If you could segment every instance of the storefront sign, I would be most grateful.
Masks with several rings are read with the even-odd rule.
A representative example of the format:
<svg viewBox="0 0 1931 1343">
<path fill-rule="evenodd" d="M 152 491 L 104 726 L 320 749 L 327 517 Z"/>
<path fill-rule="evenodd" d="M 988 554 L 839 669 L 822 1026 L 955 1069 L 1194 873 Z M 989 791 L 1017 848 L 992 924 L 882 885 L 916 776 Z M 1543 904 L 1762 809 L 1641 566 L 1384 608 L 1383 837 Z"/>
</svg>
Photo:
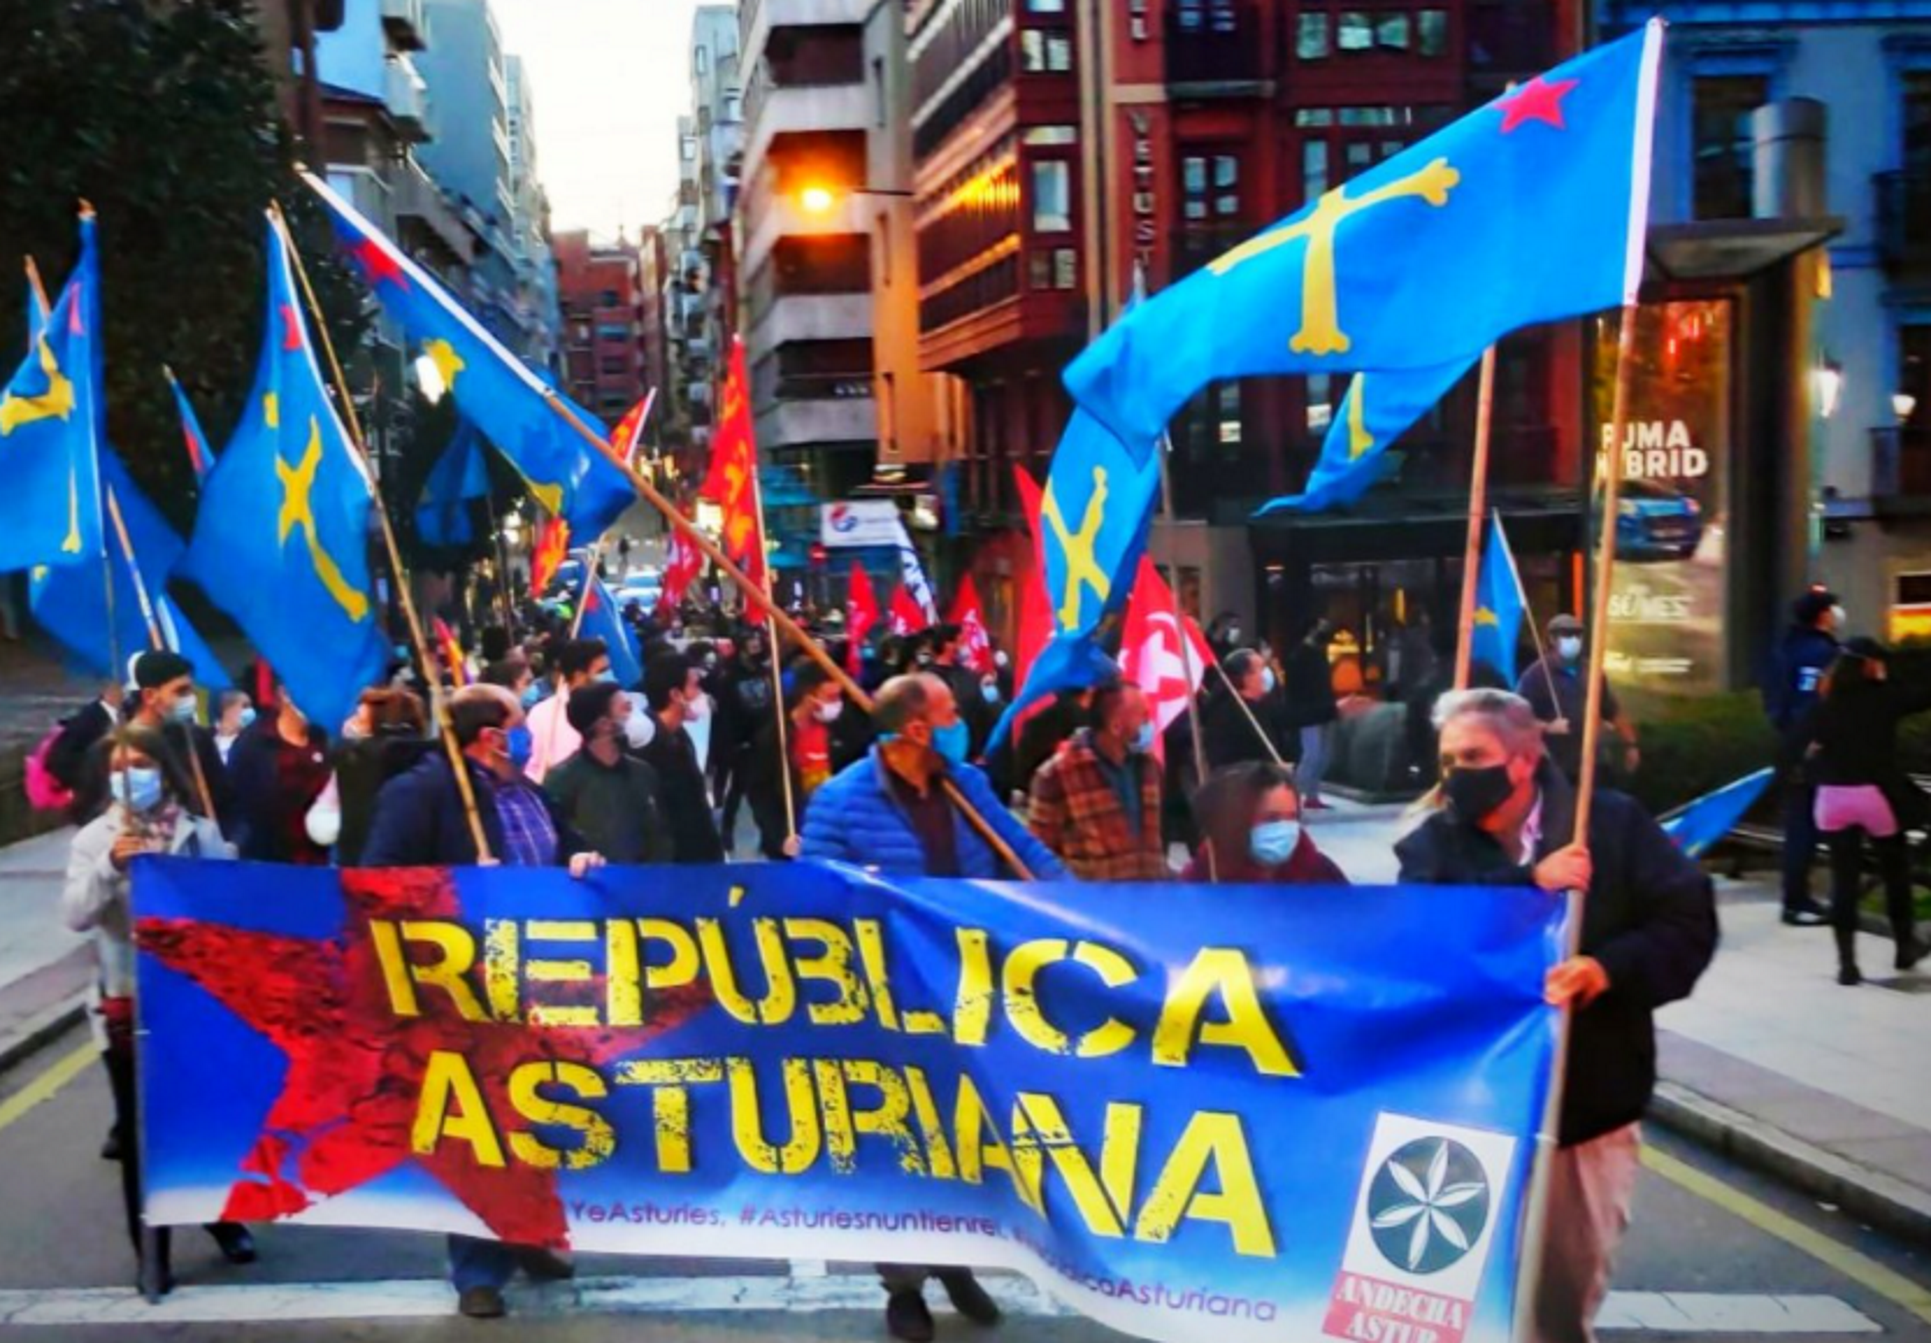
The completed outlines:
<svg viewBox="0 0 1931 1343">
<path fill-rule="evenodd" d="M 1730 447 L 1731 307 L 1724 301 L 1648 304 L 1640 310 L 1631 413 L 1619 452 L 1623 481 L 1617 519 L 1618 565 L 1610 602 L 1611 635 L 1606 664 L 1618 685 L 1673 694 L 1701 694 L 1721 689 L 1727 565 L 1728 496 L 1725 464 Z M 1598 473 L 1610 462 L 1615 443 L 1608 407 L 1613 389 L 1613 340 L 1605 338 L 1595 386 Z"/>
<path fill-rule="evenodd" d="M 896 547 L 902 534 L 901 515 L 895 502 L 887 499 L 842 501 L 821 506 L 821 543 L 829 548 Z"/>
</svg>

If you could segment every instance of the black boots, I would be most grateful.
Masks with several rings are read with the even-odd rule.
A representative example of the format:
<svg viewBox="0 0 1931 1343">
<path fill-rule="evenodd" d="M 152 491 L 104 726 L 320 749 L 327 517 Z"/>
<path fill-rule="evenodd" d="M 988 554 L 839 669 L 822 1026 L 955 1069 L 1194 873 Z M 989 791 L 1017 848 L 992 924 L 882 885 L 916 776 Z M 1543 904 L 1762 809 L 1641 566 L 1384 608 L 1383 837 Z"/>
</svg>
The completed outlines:
<svg viewBox="0 0 1931 1343">
<path fill-rule="evenodd" d="M 1838 927 L 1833 930 L 1837 946 L 1840 964 L 1838 983 L 1845 986 L 1856 986 L 1863 981 L 1857 962 L 1856 949 L 1856 927 L 1848 928 Z"/>
</svg>

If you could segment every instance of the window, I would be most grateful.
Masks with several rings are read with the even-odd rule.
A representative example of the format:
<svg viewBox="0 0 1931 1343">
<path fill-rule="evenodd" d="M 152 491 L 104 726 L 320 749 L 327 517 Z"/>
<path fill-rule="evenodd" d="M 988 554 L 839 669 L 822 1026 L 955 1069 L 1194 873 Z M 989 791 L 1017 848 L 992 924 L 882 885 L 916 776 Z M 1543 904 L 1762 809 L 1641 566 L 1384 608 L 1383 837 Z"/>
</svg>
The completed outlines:
<svg viewBox="0 0 1931 1343">
<path fill-rule="evenodd" d="M 1907 172 L 1921 174 L 1931 171 L 1931 69 L 1905 72 L 1902 91 L 1903 165 Z"/>
<path fill-rule="evenodd" d="M 1238 216 L 1240 212 L 1239 186 L 1240 166 L 1236 155 L 1222 153 L 1184 155 L 1182 159 L 1182 184 L 1183 218 L 1194 223 L 1215 218 L 1225 220 Z"/>
<path fill-rule="evenodd" d="M 1368 14 L 1362 11 L 1343 11 L 1339 17 L 1337 46 L 1340 51 L 1363 51 L 1372 49 L 1374 42 L 1374 30 Z"/>
<path fill-rule="evenodd" d="M 1033 126 L 1024 132 L 1021 142 L 1027 146 L 1040 147 L 1072 146 L 1078 141 L 1077 127 L 1070 125 Z"/>
<path fill-rule="evenodd" d="M 1053 256 L 1054 289 L 1069 291 L 1077 289 L 1078 277 L 1077 250 L 1069 247 L 1054 249 Z"/>
<path fill-rule="evenodd" d="M 700 46 L 693 50 L 695 74 L 702 75 L 709 73 L 710 61 L 708 48 Z"/>
<path fill-rule="evenodd" d="M 680 145 L 680 155 L 683 162 L 695 162 L 697 155 L 697 142 L 694 136 L 686 136 L 681 138 Z"/>
<path fill-rule="evenodd" d="M 1421 9 L 1417 15 L 1418 52 L 1423 56 L 1436 57 L 1444 55 L 1447 49 L 1447 12 L 1441 9 Z"/>
<path fill-rule="evenodd" d="M 1331 50 L 1330 16 L 1323 12 L 1303 12 L 1299 17 L 1296 51 L 1297 57 L 1302 60 L 1316 60 L 1328 57 Z"/>
<path fill-rule="evenodd" d="M 1068 232 L 1073 226 L 1071 214 L 1071 181 L 1070 164 L 1062 160 L 1045 160 L 1032 163 L 1033 227 L 1036 232 Z"/>
<path fill-rule="evenodd" d="M 1329 190 L 1329 164 L 1328 145 L 1325 140 L 1311 140 L 1304 143 L 1302 149 L 1302 169 L 1304 201 L 1310 203 Z"/>
<path fill-rule="evenodd" d="M 871 62 L 876 127 L 882 129 L 888 125 L 888 106 L 885 65 L 883 58 L 874 57 Z"/>
<path fill-rule="evenodd" d="M 1026 9 L 1032 13 L 1049 13 L 1054 14 L 1063 13 L 1065 9 L 1065 0 L 1027 0 Z"/>
<path fill-rule="evenodd" d="M 1411 36 L 1411 20 L 1407 12 L 1395 11 L 1381 15 L 1376 26 L 1377 45 L 1386 50 L 1405 51 L 1409 49 Z"/>
<path fill-rule="evenodd" d="M 1699 76 L 1693 81 L 1694 185 L 1694 212 L 1697 219 L 1739 219 L 1751 216 L 1754 178 L 1750 115 L 1769 98 L 1768 78 L 1760 75 Z"/>
<path fill-rule="evenodd" d="M 742 121 L 742 96 L 740 90 L 732 89 L 725 92 L 722 101 L 722 119 L 727 122 L 737 122 Z"/>
<path fill-rule="evenodd" d="M 1056 73 L 1070 72 L 1072 68 L 1072 47 L 1071 40 L 1066 34 L 1050 34 L 1047 39 L 1046 58 L 1047 70 Z"/>
<path fill-rule="evenodd" d="M 627 342 L 632 339 L 631 329 L 623 324 L 605 323 L 598 325 L 597 330 L 598 339 L 606 342 L 613 341 Z"/>
<path fill-rule="evenodd" d="M 1021 62 L 1022 70 L 1029 73 L 1037 73 L 1045 70 L 1045 46 L 1046 34 L 1040 29 L 1026 29 L 1021 32 Z"/>
<path fill-rule="evenodd" d="M 623 376 L 631 372 L 629 361 L 621 357 L 605 356 L 599 360 L 600 372 L 606 376 Z"/>
<path fill-rule="evenodd" d="M 1322 373 L 1308 375 L 1306 379 L 1306 411 L 1305 420 L 1308 433 L 1315 436 L 1324 436 L 1332 424 L 1333 414 L 1333 375 Z"/>
<path fill-rule="evenodd" d="M 1348 178 L 1351 179 L 1374 163 L 1374 148 L 1369 142 L 1355 141 L 1347 144 L 1345 148 L 1345 160 Z"/>
<path fill-rule="evenodd" d="M 1217 440 L 1227 456 L 1237 456 L 1242 439 L 1242 423 L 1240 385 L 1234 381 L 1217 387 L 1214 399 L 1217 404 Z"/>
</svg>

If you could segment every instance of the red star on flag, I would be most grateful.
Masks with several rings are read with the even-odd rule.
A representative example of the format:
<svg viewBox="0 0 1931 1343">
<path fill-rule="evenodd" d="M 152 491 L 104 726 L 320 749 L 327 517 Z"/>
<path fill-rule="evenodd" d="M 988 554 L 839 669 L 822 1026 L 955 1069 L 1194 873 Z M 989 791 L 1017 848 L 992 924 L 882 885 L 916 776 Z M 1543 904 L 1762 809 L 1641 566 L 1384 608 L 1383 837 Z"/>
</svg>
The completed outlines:
<svg viewBox="0 0 1931 1343">
<path fill-rule="evenodd" d="M 301 349 L 303 345 L 302 331 L 297 311 L 291 303 L 280 304 L 280 312 L 284 325 L 283 350 L 288 351 L 296 351 Z"/>
<path fill-rule="evenodd" d="M 183 919 L 142 919 L 138 927 L 142 950 L 193 981 L 287 1055 L 289 1070 L 228 1195 L 223 1219 L 258 1221 L 288 1217 L 415 1161 L 502 1239 L 517 1244 L 568 1247 L 568 1229 L 555 1172 L 513 1161 L 500 1168 L 480 1166 L 465 1142 L 443 1142 L 426 1157 L 412 1152 L 411 1128 L 431 1051 L 454 1050 L 469 1058 L 491 1114 L 512 1113 L 507 1081 L 514 1066 L 537 1056 L 595 1066 L 628 1055 L 681 1024 L 710 1001 L 707 991 L 678 989 L 662 995 L 650 1020 L 640 1027 L 581 1029 L 466 1021 L 446 1010 L 398 1021 L 389 1006 L 368 924 L 374 919 L 454 919 L 461 911 L 451 874 L 439 869 L 344 872 L 343 892 L 348 914 L 342 933 L 326 941 L 274 935 Z"/>
<path fill-rule="evenodd" d="M 1561 101 L 1580 82 L 1574 78 L 1550 83 L 1540 75 L 1513 90 L 1497 101 L 1496 105 L 1503 113 L 1501 132 L 1506 135 L 1529 121 L 1543 122 L 1557 129 L 1566 129 L 1562 114 Z"/>
<path fill-rule="evenodd" d="M 378 284 L 386 281 L 404 289 L 409 289 L 408 279 L 397 259 L 393 256 L 374 239 L 365 237 L 351 249 L 371 283 Z"/>
</svg>

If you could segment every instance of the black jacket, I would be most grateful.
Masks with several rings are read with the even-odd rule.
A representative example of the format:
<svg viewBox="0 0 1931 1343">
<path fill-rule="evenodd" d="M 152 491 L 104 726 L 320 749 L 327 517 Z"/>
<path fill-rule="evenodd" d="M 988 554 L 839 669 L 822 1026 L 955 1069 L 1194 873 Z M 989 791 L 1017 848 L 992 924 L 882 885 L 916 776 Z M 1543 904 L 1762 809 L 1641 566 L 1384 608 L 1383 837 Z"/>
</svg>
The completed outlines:
<svg viewBox="0 0 1931 1343">
<path fill-rule="evenodd" d="M 440 741 L 404 736 L 382 736 L 344 741 L 337 747 L 334 762 L 341 819 L 336 848 L 336 863 L 343 867 L 361 866 L 364 847 L 374 820 L 377 797 L 386 781 L 414 768 L 425 756 L 446 750 Z"/>
<path fill-rule="evenodd" d="M 1828 698 L 1817 699 L 1785 737 L 1784 764 L 1807 761 L 1814 784 L 1842 786 L 1875 785 L 1882 789 L 1901 825 L 1912 827 L 1931 819 L 1931 807 L 1903 769 L 1897 757 L 1897 734 L 1901 719 L 1931 710 L 1931 686 L 1906 687 L 1890 682 L 1845 681 L 1833 687 Z"/>
<path fill-rule="evenodd" d="M 1562 1146 L 1575 1146 L 1640 1119 L 1647 1107 L 1657 1075 L 1653 1011 L 1688 995 L 1715 952 L 1718 930 L 1712 884 L 1635 801 L 1616 792 L 1600 791 L 1591 814 L 1588 837 L 1595 874 L 1583 903 L 1582 953 L 1599 961 L 1609 976 L 1610 989 L 1573 1017 L 1559 1131 Z M 1403 882 L 1433 885 L 1532 886 L 1532 871 L 1509 855 L 1485 832 L 1439 811 L 1396 845 Z M 1573 833 L 1575 800 L 1573 788 L 1546 760 L 1539 775 L 1543 800 L 1538 859 L 1567 844 Z"/>
<path fill-rule="evenodd" d="M 450 761 L 443 750 L 426 755 L 414 768 L 389 780 L 378 793 L 374 822 L 362 852 L 362 867 L 473 866 L 479 857 Z M 495 801 L 493 780 L 482 769 L 466 761 L 485 839 L 499 862 L 507 850 L 501 818 Z M 544 794 L 558 840 L 557 866 L 589 848 Z"/>
<path fill-rule="evenodd" d="M 1291 651 L 1285 662 L 1285 680 L 1286 716 L 1288 725 L 1296 729 L 1333 723 L 1339 718 L 1338 703 L 1333 687 L 1333 670 L 1325 649 L 1303 641 Z"/>
<path fill-rule="evenodd" d="M 622 752 L 614 766 L 605 766 L 584 748 L 547 773 L 543 788 L 570 822 L 609 862 L 628 865 L 671 862 L 674 848 L 663 810 L 660 782 L 654 769 L 640 757 Z"/>
<path fill-rule="evenodd" d="M 1233 694 L 1225 693 L 1215 697 L 1207 705 L 1202 715 L 1201 734 L 1209 769 L 1215 771 L 1237 763 L 1272 760 L 1267 744 L 1270 740 L 1283 758 L 1291 758 L 1292 750 L 1284 750 L 1283 707 L 1279 691 L 1274 691 L 1247 705 L 1262 730 L 1258 734 Z"/>
<path fill-rule="evenodd" d="M 673 730 L 665 726 L 659 718 L 656 735 L 640 756 L 656 772 L 673 851 L 672 861 L 681 864 L 723 863 L 724 853 L 711 807 L 709 790 L 690 737 L 681 726 Z M 721 748 L 714 734 L 712 746 L 713 752 Z"/>
</svg>

